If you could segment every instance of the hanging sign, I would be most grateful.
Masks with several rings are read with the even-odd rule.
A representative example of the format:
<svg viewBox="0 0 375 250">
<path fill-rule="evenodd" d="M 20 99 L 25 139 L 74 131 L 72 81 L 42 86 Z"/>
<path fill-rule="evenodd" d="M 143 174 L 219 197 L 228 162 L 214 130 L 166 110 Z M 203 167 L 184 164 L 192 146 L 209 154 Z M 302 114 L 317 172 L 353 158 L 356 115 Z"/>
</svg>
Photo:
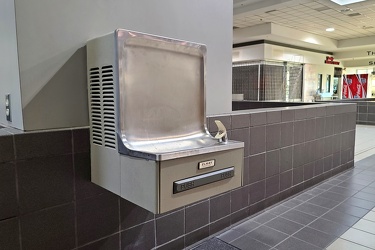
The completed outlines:
<svg viewBox="0 0 375 250">
<path fill-rule="evenodd" d="M 367 93 L 368 75 L 369 74 L 354 74 L 350 75 L 344 75 L 343 80 L 343 98 L 349 99 L 358 98 L 366 98 Z"/>
<path fill-rule="evenodd" d="M 324 60 L 325 64 L 329 64 L 338 65 L 341 63 L 337 61 L 334 61 L 334 57 L 331 56 L 327 56 L 325 62 Z"/>
</svg>

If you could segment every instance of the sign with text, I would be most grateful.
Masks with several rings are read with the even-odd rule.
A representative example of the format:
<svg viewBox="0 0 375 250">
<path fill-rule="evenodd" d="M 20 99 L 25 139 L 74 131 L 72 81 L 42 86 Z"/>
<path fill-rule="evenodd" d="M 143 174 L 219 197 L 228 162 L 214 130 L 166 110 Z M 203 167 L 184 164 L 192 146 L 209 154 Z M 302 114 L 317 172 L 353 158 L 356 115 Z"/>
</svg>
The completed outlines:
<svg viewBox="0 0 375 250">
<path fill-rule="evenodd" d="M 361 98 L 366 98 L 367 93 L 368 75 L 369 74 L 354 74 L 350 75 L 344 75 L 343 78 L 343 99 L 351 99 L 356 98 L 354 99 Z"/>
<path fill-rule="evenodd" d="M 329 64 L 338 65 L 341 63 L 337 61 L 334 61 L 334 57 L 328 56 L 327 55 L 325 62 L 324 60 L 325 64 Z"/>
</svg>

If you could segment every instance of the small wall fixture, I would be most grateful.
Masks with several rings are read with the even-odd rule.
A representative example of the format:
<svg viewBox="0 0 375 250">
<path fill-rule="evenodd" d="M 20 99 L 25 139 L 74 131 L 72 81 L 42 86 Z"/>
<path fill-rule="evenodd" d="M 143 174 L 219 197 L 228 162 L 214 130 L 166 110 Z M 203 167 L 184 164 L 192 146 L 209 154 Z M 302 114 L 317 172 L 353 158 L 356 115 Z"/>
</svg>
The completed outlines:
<svg viewBox="0 0 375 250">
<path fill-rule="evenodd" d="M 332 28 L 327 28 L 326 31 L 328 32 L 332 32 L 336 29 Z"/>
</svg>

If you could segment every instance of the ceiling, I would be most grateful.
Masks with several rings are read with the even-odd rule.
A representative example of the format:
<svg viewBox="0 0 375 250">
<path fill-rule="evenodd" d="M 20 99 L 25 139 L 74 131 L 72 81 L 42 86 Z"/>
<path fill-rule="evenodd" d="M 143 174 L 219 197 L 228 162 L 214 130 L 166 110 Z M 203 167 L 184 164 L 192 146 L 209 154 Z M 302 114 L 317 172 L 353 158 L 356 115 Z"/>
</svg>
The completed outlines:
<svg viewBox="0 0 375 250">
<path fill-rule="evenodd" d="M 234 44 L 264 39 L 303 47 L 328 51 L 332 52 L 375 47 L 375 0 L 368 0 L 343 6 L 327 0 L 234 0 L 234 15 L 233 19 L 234 35 Z M 326 28 L 334 28 L 335 32 L 327 32 Z"/>
</svg>

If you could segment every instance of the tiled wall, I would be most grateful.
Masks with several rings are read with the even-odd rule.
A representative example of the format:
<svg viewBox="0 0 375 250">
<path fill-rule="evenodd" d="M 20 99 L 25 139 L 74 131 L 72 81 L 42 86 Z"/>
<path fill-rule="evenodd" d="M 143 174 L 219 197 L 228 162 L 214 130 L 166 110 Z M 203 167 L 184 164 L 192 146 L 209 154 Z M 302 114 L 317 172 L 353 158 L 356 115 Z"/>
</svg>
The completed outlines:
<svg viewBox="0 0 375 250">
<path fill-rule="evenodd" d="M 245 141 L 245 185 L 240 188 L 161 215 L 155 215 L 95 185 L 90 182 L 89 132 L 87 128 L 33 133 L 22 133 L 9 129 L 0 129 L 0 250 L 32 249 L 43 250 L 75 249 L 84 250 L 99 249 L 103 250 L 130 249 L 181 249 L 209 236 L 273 204 L 321 181 L 337 173 L 353 166 L 353 158 L 356 114 L 354 105 L 319 105 L 309 108 L 301 107 L 269 111 L 236 112 L 231 115 L 208 118 L 208 125 L 214 133 L 214 120 L 219 118 L 229 130 L 229 138 L 237 140 Z"/>
<path fill-rule="evenodd" d="M 357 118 L 357 124 L 370 125 L 375 125 L 375 98 L 368 98 L 364 99 L 354 99 L 336 100 L 331 102 L 354 103 L 358 104 L 357 105 L 357 115 L 356 120 Z"/>
</svg>

